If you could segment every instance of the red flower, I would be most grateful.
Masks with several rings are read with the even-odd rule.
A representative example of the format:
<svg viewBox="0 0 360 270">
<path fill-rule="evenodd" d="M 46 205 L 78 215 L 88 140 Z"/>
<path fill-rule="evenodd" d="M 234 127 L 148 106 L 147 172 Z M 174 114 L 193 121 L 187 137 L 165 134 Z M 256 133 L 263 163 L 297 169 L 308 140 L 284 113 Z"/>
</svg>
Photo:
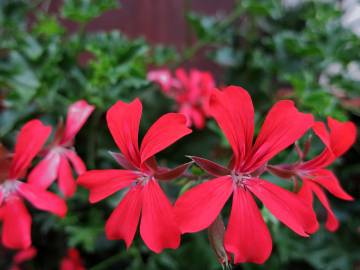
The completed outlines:
<svg viewBox="0 0 360 270">
<path fill-rule="evenodd" d="M 29 248 L 22 250 L 18 251 L 15 255 L 13 259 L 13 262 L 11 267 L 10 270 L 21 270 L 20 265 L 27 261 L 29 261 L 33 259 L 37 254 L 37 252 L 36 248 L 32 247 L 29 247 Z"/>
<path fill-rule="evenodd" d="M 46 153 L 44 158 L 31 172 L 29 176 L 29 183 L 34 184 L 45 189 L 46 189 L 58 178 L 58 182 L 59 188 L 66 197 L 72 197 L 76 190 L 76 182 L 75 182 L 70 164 L 70 162 L 78 175 L 83 174 L 86 170 L 85 164 L 77 154 L 73 148 L 73 140 L 76 135 L 84 124 L 94 109 L 94 106 L 89 105 L 86 101 L 81 100 L 69 106 L 65 127 L 61 126 L 61 124 L 56 133 L 54 141 L 51 145 L 45 152 Z"/>
<path fill-rule="evenodd" d="M 151 81 L 158 83 L 161 87 L 164 92 L 167 93 L 172 87 L 177 86 L 179 85 L 179 81 L 178 83 L 177 80 L 173 78 L 169 70 L 165 69 L 161 69 L 157 70 L 148 72 L 147 77 L 148 80 Z"/>
<path fill-rule="evenodd" d="M 78 250 L 74 248 L 72 248 L 68 250 L 67 256 L 62 259 L 60 266 L 60 270 L 85 270 L 80 254 Z"/>
<path fill-rule="evenodd" d="M 66 214 L 67 208 L 65 202 L 57 196 L 34 185 L 20 181 L 20 179 L 24 178 L 32 160 L 41 149 L 51 132 L 51 128 L 43 125 L 39 120 L 32 120 L 23 126 L 17 138 L 14 156 L 10 156 L 3 148 L 1 152 L 0 205 L 0 219 L 3 223 L 2 228 L 2 242 L 5 247 L 15 249 L 25 249 L 31 246 L 31 217 L 26 208 L 23 199 L 26 199 L 38 209 L 50 212 L 62 217 Z"/>
<path fill-rule="evenodd" d="M 312 205 L 314 193 L 325 208 L 327 212 L 327 220 L 325 226 L 330 231 L 334 231 L 339 227 L 339 223 L 331 208 L 325 193 L 322 188 L 324 188 L 338 198 L 345 200 L 352 200 L 353 198 L 343 190 L 338 180 L 332 171 L 325 169 L 352 146 L 356 139 L 356 127 L 353 123 L 349 122 L 342 123 L 332 118 L 328 118 L 328 125 L 330 129 L 330 133 L 322 122 L 316 122 L 313 128 L 316 135 L 322 140 L 326 147 L 319 155 L 312 159 L 307 161 L 300 160 L 300 162 L 293 164 L 286 164 L 274 166 L 268 166 L 269 170 L 275 174 L 286 178 L 296 176 L 300 177 L 304 182 L 298 195 L 311 205 Z"/>
<path fill-rule="evenodd" d="M 105 230 L 108 239 L 123 239 L 128 247 L 131 246 L 141 214 L 140 233 L 147 246 L 155 252 L 160 252 L 165 248 L 178 248 L 180 240 L 180 231 L 175 221 L 172 206 L 160 187 L 157 180 L 165 180 L 176 177 L 186 171 L 188 163 L 172 170 L 157 167 L 154 155 L 192 131 L 186 127 L 186 120 L 183 115 L 175 113 L 165 114 L 152 125 L 144 137 L 140 149 L 138 145 L 138 133 L 142 110 L 142 104 L 137 98 L 129 104 L 119 101 L 107 112 L 107 123 L 113 137 L 122 154 L 114 154 L 115 159 L 127 170 L 97 170 L 89 171 L 79 177 L 77 182 L 90 190 L 90 202 L 97 202 L 122 189 L 129 188 L 125 196 L 107 221 Z"/>
<path fill-rule="evenodd" d="M 206 116 L 208 115 L 208 99 L 215 86 L 214 80 L 210 73 L 192 69 L 188 75 L 183 69 L 177 69 L 175 73 L 175 77 L 173 78 L 168 70 L 164 70 L 152 71 L 148 73 L 148 80 L 159 83 L 166 95 L 174 99 L 177 103 L 179 112 L 184 114 L 187 118 L 187 122 L 188 126 L 194 125 L 196 128 L 200 129 L 204 128 Z"/>
<path fill-rule="evenodd" d="M 269 182 L 258 178 L 264 169 L 265 164 L 278 153 L 288 147 L 303 135 L 313 124 L 313 119 L 311 115 L 298 112 L 291 101 L 286 100 L 276 103 L 269 112 L 254 144 L 253 145 L 254 125 L 254 111 L 251 99 L 248 93 L 240 87 L 230 86 L 221 91 L 215 90 L 210 99 L 210 112 L 225 134 L 232 148 L 234 156 L 228 169 L 213 162 L 193 156 L 194 161 L 201 167 L 217 178 L 201 184 L 183 194 L 175 204 L 175 212 L 182 233 L 193 232 L 205 229 L 214 221 L 232 194 L 233 196 L 232 208 L 224 239 L 224 244 L 226 251 L 233 254 L 235 263 L 247 262 L 262 263 L 269 257 L 272 247 L 272 242 L 270 234 L 254 199 L 253 194 L 262 202 L 273 215 L 295 232 L 302 236 L 307 236 L 317 229 L 316 217 L 311 208 L 294 194 Z"/>
</svg>

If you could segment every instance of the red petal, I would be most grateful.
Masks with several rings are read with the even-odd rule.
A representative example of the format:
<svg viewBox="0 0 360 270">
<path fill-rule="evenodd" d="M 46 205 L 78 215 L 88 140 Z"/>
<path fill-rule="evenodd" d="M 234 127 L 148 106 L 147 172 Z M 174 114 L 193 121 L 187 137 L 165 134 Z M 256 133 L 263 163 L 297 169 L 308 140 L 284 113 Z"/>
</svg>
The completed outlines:
<svg viewBox="0 0 360 270">
<path fill-rule="evenodd" d="M 315 122 L 314 126 L 313 124 L 313 129 L 314 133 L 318 136 L 328 149 L 331 149 L 331 145 L 330 134 L 325 125 L 323 122 Z"/>
<path fill-rule="evenodd" d="M 321 188 L 316 184 L 310 182 L 306 182 L 306 184 L 311 186 L 311 190 L 315 193 L 318 198 L 323 206 L 324 206 L 327 212 L 327 220 L 325 225 L 328 230 L 331 231 L 335 231 L 337 230 L 339 226 L 339 222 L 336 217 L 332 210 L 327 198 L 325 194 Z"/>
<path fill-rule="evenodd" d="M 327 129 L 323 122 L 316 122 L 313 129 L 317 136 L 322 140 L 326 147 L 326 149 L 320 154 L 318 156 L 307 162 L 302 166 L 303 168 L 312 169 L 329 166 L 335 159 L 345 153 L 354 143 L 356 139 L 356 126 L 351 122 L 340 122 L 336 120 L 329 117 L 328 120 L 328 124 L 330 128 L 330 133 Z"/>
<path fill-rule="evenodd" d="M 167 169 L 167 168 L 157 172 L 155 175 L 155 178 L 159 180 L 168 180 L 175 179 L 179 177 L 184 174 L 186 170 L 190 167 L 193 162 L 189 162 L 172 169 Z"/>
<path fill-rule="evenodd" d="M 5 205 L 1 203 L 0 206 L 0 222 L 3 218 L 5 213 Z"/>
<path fill-rule="evenodd" d="M 311 206 L 304 202 L 296 195 L 288 191 L 269 182 L 259 179 L 250 179 L 247 185 L 251 192 L 255 194 L 275 217 L 295 232 L 302 236 L 308 236 L 308 233 L 314 233 L 318 229 L 318 225 L 315 214 Z"/>
<path fill-rule="evenodd" d="M 202 129 L 206 126 L 205 125 L 206 118 L 203 112 L 198 108 L 193 108 L 190 113 L 190 116 L 192 120 L 192 122 L 197 129 Z"/>
<path fill-rule="evenodd" d="M 169 70 L 163 69 L 159 69 L 161 70 L 155 70 L 148 72 L 147 76 L 147 80 L 155 82 L 159 84 L 164 92 L 167 92 L 173 85 L 173 79 Z"/>
<path fill-rule="evenodd" d="M 61 144 L 68 143 L 66 142 L 71 142 L 75 136 L 79 131 L 95 108 L 94 106 L 90 105 L 84 100 L 81 100 L 76 102 L 69 106 L 67 114 L 67 117 L 65 127 L 64 134 L 60 143 Z"/>
<path fill-rule="evenodd" d="M 65 216 L 67 211 L 67 207 L 65 201 L 56 195 L 52 193 L 42 189 L 36 186 L 25 183 L 22 183 L 19 187 L 18 191 L 22 196 L 37 208 L 44 211 L 50 212 L 61 217 Z"/>
<path fill-rule="evenodd" d="M 107 238 L 111 240 L 121 239 L 125 241 L 127 248 L 129 248 L 132 242 L 139 222 L 141 210 L 142 202 L 142 188 L 137 186 L 130 189 L 116 208 L 112 213 L 110 217 L 106 223 L 105 230 Z"/>
<path fill-rule="evenodd" d="M 208 107 L 208 103 L 210 96 L 211 92 L 215 89 L 215 83 L 213 78 L 210 72 L 205 72 L 194 69 L 190 71 L 191 84 L 192 90 L 190 97 L 193 102 L 197 102 L 200 99 L 202 102 L 202 107 L 201 109 L 205 111 L 207 113 L 209 108 Z"/>
<path fill-rule="evenodd" d="M 80 157 L 79 157 L 75 151 L 70 150 L 66 150 L 65 153 L 65 154 L 71 163 L 77 174 L 79 175 L 83 174 L 86 170 L 86 167 L 84 163 Z"/>
<path fill-rule="evenodd" d="M 331 171 L 324 169 L 319 169 L 312 173 L 312 177 L 308 179 L 312 181 L 313 181 L 320 185 L 326 189 L 332 194 L 337 197 L 344 200 L 353 200 L 353 198 L 349 194 L 344 191 L 335 175 Z"/>
<path fill-rule="evenodd" d="M 175 249 L 179 247 L 180 243 L 180 231 L 176 223 L 173 208 L 166 196 L 161 189 L 156 180 L 150 180 L 143 188 L 143 194 L 142 215 L 140 227 L 140 234 L 146 245 L 154 252 L 159 253 L 165 248 L 170 248 Z"/>
<path fill-rule="evenodd" d="M 4 246 L 8 248 L 15 249 L 23 249 L 27 248 L 31 246 L 31 217 L 28 212 L 22 200 L 16 197 L 12 197 L 7 200 L 5 206 L 4 211 L 2 231 L 2 241 Z"/>
<path fill-rule="evenodd" d="M 332 151 L 326 148 L 318 155 L 312 159 L 305 162 L 301 164 L 298 168 L 298 170 L 302 170 L 307 171 L 325 167 L 331 164 L 336 158 Z"/>
<path fill-rule="evenodd" d="M 328 119 L 328 123 L 330 130 L 331 149 L 337 158 L 338 157 L 345 153 L 354 143 L 356 139 L 356 128 L 355 124 L 349 121 L 350 122 L 345 122 L 343 123 L 329 117 Z"/>
<path fill-rule="evenodd" d="M 226 250 L 229 252 L 234 254 L 234 263 L 239 263 L 250 262 L 260 264 L 264 263 L 267 260 L 271 253 L 272 247 L 272 240 L 268 229 L 257 206 L 255 201 L 250 193 L 241 188 L 237 188 L 234 192 L 231 213 L 224 240 Z"/>
<path fill-rule="evenodd" d="M 189 156 L 199 167 L 208 173 L 216 177 L 218 177 L 228 175 L 230 174 L 230 170 L 216 163 L 206 159 L 199 157 L 193 156 Z"/>
<path fill-rule="evenodd" d="M 76 185 L 70 165 L 66 157 L 62 155 L 60 162 L 60 164 L 58 170 L 59 179 L 58 182 L 59 188 L 65 197 L 72 197 L 74 194 L 76 190 Z"/>
<path fill-rule="evenodd" d="M 110 131 L 117 145 L 128 161 L 129 161 L 136 167 L 140 167 L 140 159 L 138 143 L 138 136 L 139 126 L 141 118 L 142 112 L 142 105 L 139 99 L 135 99 L 134 101 L 128 104 L 121 101 L 119 101 L 108 110 L 107 115 L 107 123 Z"/>
<path fill-rule="evenodd" d="M 186 118 L 186 125 L 187 127 L 191 127 L 193 123 L 192 122 L 191 114 L 192 108 L 192 107 L 187 104 L 183 104 L 185 105 L 180 105 L 180 107 L 178 111 L 179 113 L 183 114 Z"/>
<path fill-rule="evenodd" d="M 28 179 L 29 184 L 33 184 L 43 188 L 46 189 L 50 186 L 57 177 L 59 165 L 60 163 L 60 155 L 54 151 L 51 151 L 45 156 L 43 160 L 40 161 L 30 173 Z"/>
<path fill-rule="evenodd" d="M 180 107 L 179 112 L 185 115 L 187 121 L 186 124 L 189 128 L 192 124 L 193 125 L 198 129 L 203 129 L 205 125 L 205 116 L 200 110 L 200 109 L 187 104 L 184 104 L 184 105 Z"/>
<path fill-rule="evenodd" d="M 28 261 L 32 259 L 36 256 L 37 252 L 36 248 L 32 247 L 25 249 L 18 252 L 16 254 L 13 259 L 13 262 L 17 263 L 15 264 L 20 264 L 24 262 Z"/>
<path fill-rule="evenodd" d="M 303 201 L 312 207 L 313 203 L 313 193 L 310 187 L 312 186 L 307 184 L 309 181 L 304 180 L 302 183 L 301 189 L 300 190 L 297 194 Z"/>
<path fill-rule="evenodd" d="M 311 128 L 314 122 L 312 115 L 299 112 L 292 101 L 284 100 L 276 103 L 269 112 L 264 122 L 251 153 L 247 158 L 246 167 L 242 169 L 245 171 L 253 171 L 264 165 L 269 160 L 277 154 L 292 144 L 297 140 L 310 128 Z"/>
<path fill-rule="evenodd" d="M 90 195 L 89 199 L 91 203 L 97 202 L 126 187 L 130 186 L 139 175 L 133 171 L 123 170 L 93 170 L 83 173 L 78 179 L 78 184 L 83 186 L 90 190 Z"/>
<path fill-rule="evenodd" d="M 175 203 L 175 212 L 180 229 L 182 233 L 195 232 L 205 229 L 215 220 L 233 191 L 233 184 L 231 178 L 228 176 L 224 176 L 219 178 L 208 181 L 193 188 L 184 193 Z"/>
<path fill-rule="evenodd" d="M 61 270 L 85 270 L 85 268 L 83 265 L 82 259 L 80 255 L 79 251 L 74 248 L 70 248 L 67 253 L 66 257 L 61 260 L 60 269 Z"/>
<path fill-rule="evenodd" d="M 182 68 L 179 68 L 175 70 L 175 75 L 178 80 L 181 84 L 184 89 L 188 91 L 189 91 L 190 85 L 190 79 L 186 71 Z"/>
<path fill-rule="evenodd" d="M 221 91 L 214 91 L 210 99 L 210 113 L 215 119 L 227 138 L 233 150 L 235 157 L 237 163 L 244 159 L 246 155 L 250 150 L 252 144 L 254 129 L 254 110 L 251 98 L 247 91 L 240 87 L 236 86 L 230 86 Z M 240 166 L 236 163 L 235 167 Z"/>
<path fill-rule="evenodd" d="M 63 258 L 60 264 L 60 270 L 77 270 L 74 265 L 74 263 L 71 258 Z"/>
<path fill-rule="evenodd" d="M 10 171 L 10 178 L 14 178 L 14 179 L 23 177 L 32 160 L 37 154 L 41 149 L 45 143 L 51 132 L 51 127 L 46 126 L 42 124 L 40 120 L 32 120 L 25 124 L 22 128 L 17 138 L 13 160 Z"/>
<path fill-rule="evenodd" d="M 141 155 L 141 162 L 144 163 L 148 159 L 169 146 L 187 134 L 191 133 L 191 130 L 186 127 L 186 119 L 184 115 L 176 113 L 168 113 L 159 118 L 149 129 L 145 135 L 143 139 L 140 151 Z"/>
</svg>

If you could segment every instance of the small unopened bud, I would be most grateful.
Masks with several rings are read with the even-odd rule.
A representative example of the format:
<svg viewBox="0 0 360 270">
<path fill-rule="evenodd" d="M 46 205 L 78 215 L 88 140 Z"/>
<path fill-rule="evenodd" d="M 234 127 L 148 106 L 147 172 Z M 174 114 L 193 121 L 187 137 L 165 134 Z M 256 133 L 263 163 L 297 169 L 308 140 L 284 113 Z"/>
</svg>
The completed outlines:
<svg viewBox="0 0 360 270">
<path fill-rule="evenodd" d="M 220 213 L 219 215 L 211 225 L 209 226 L 208 231 L 208 235 L 210 244 L 216 255 L 219 262 L 220 263 L 227 269 L 229 268 L 229 258 L 226 251 L 224 247 L 224 243 L 225 227 Z"/>
<path fill-rule="evenodd" d="M 282 164 L 280 165 L 267 165 L 267 170 L 271 173 L 281 178 L 288 179 L 295 175 L 295 173 L 293 169 L 290 165 L 286 164 Z"/>
<path fill-rule="evenodd" d="M 301 161 L 302 160 L 304 159 L 304 154 L 299 145 L 298 141 L 296 141 L 295 144 L 295 148 L 298 155 Z"/>
<path fill-rule="evenodd" d="M 58 123 L 54 137 L 53 145 L 58 145 L 62 139 L 65 131 L 65 127 L 64 122 L 62 118 L 60 118 L 58 122 Z"/>
<path fill-rule="evenodd" d="M 310 149 L 312 141 L 313 136 L 311 135 L 313 134 L 310 134 L 304 145 L 303 158 L 307 158 L 306 157 Z"/>
<path fill-rule="evenodd" d="M 294 193 L 298 193 L 300 189 L 299 183 L 297 178 L 294 176 L 290 179 L 292 179 L 294 185 L 293 187 L 293 191 Z"/>
<path fill-rule="evenodd" d="M 0 184 L 4 182 L 5 180 L 9 178 L 9 173 L 12 162 L 12 160 L 13 154 L 8 151 L 1 143 L 0 146 Z M 2 197 L 1 195 L 0 197 Z"/>
<path fill-rule="evenodd" d="M 267 168 L 267 164 L 265 164 L 259 168 L 254 172 L 252 173 L 253 177 L 257 177 L 256 178 L 261 176 L 266 170 Z"/>
</svg>

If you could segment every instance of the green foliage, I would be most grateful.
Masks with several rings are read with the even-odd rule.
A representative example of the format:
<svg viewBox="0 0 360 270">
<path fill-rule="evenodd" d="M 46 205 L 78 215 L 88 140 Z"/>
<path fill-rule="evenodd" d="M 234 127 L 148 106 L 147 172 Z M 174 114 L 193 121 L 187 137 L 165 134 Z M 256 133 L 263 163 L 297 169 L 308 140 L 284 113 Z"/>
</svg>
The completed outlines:
<svg viewBox="0 0 360 270">
<path fill-rule="evenodd" d="M 351 105 L 351 101 L 360 100 L 360 80 L 348 73 L 351 66 L 359 67 L 360 61 L 358 51 L 360 39 L 351 30 L 344 27 L 341 22 L 342 12 L 339 5 L 331 1 L 299 1 L 295 6 L 283 6 L 280 1 L 238 1 L 232 13 L 225 17 L 211 17 L 193 13 L 188 18 L 198 39 L 197 43 L 187 50 L 195 55 L 198 49 L 207 46 L 215 49 L 209 50 L 208 56 L 225 70 L 223 77 L 225 84 L 238 84 L 249 90 L 254 98 L 258 119 L 263 117 L 268 109 L 279 98 L 293 98 L 299 107 L 314 114 L 319 119 L 324 119 L 327 115 L 342 120 L 351 119 L 358 121 L 359 105 Z M 352 209 L 348 204 L 340 204 L 335 199 L 332 203 L 343 223 L 343 228 L 334 235 L 322 230 L 309 239 L 301 239 L 282 226 L 263 208 L 263 215 L 271 229 L 275 244 L 272 256 L 263 266 L 244 264 L 241 269 L 354 269 L 360 260 L 358 244 L 359 238 L 358 202 Z M 351 182 L 352 177 L 358 178 L 359 171 L 348 171 L 347 175 L 343 173 L 338 176 L 347 190 L 359 190 L 358 185 Z M 352 160 L 342 167 L 342 172 L 347 172 L 346 167 L 359 167 L 359 152 L 353 154 Z M 288 159 L 290 155 L 286 153 L 279 156 L 280 162 Z M 313 147 L 319 153 L 321 146 L 316 141 Z M 320 206 L 318 212 L 325 214 Z M 262 121 L 257 121 L 258 128 Z M 269 181 L 273 177 L 266 177 Z"/>
<path fill-rule="evenodd" d="M 119 7 L 119 2 L 115 0 L 104 0 L 100 1 L 96 0 L 65 0 L 63 5 L 62 12 L 63 17 L 80 23 L 86 23 L 99 16 L 103 13 L 109 10 L 114 9 Z"/>
<path fill-rule="evenodd" d="M 301 1 L 293 6 L 282 5 L 280 1 L 246 1 L 239 1 L 233 13 L 227 18 L 211 17 L 192 14 L 189 18 L 189 22 L 194 28 L 200 43 L 207 40 L 218 49 L 210 51 L 210 57 L 220 65 L 227 68 L 224 80 L 228 82 L 242 85 L 256 95 L 258 100 L 266 101 L 275 99 L 277 94 L 285 94 L 295 99 L 300 107 L 310 111 L 321 117 L 332 116 L 342 119 L 346 119 L 348 109 L 353 113 L 359 114 L 358 106 L 348 106 L 345 100 L 354 100 L 360 97 L 360 80 L 349 76 L 348 70 L 351 65 L 359 66 L 358 50 L 360 43 L 360 39 L 348 29 L 344 28 L 341 22 L 342 12 L 339 5 L 329 1 Z M 225 32 L 215 26 L 227 21 L 229 17 L 236 15 L 238 19 L 227 27 Z"/>
</svg>

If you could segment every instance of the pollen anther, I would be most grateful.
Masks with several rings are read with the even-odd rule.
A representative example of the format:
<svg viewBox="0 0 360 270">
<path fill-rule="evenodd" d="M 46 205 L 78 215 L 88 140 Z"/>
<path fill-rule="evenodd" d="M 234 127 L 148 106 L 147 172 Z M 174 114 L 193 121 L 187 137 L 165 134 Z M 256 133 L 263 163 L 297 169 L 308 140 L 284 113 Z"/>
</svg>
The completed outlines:
<svg viewBox="0 0 360 270">
<path fill-rule="evenodd" d="M 4 199 L 5 199 L 11 195 L 17 192 L 18 188 L 21 183 L 20 181 L 16 180 L 5 180 L 0 186 L 0 190 L 2 193 Z"/>
<path fill-rule="evenodd" d="M 231 174 L 233 180 L 235 185 L 243 187 L 245 187 L 246 182 L 252 178 L 252 176 L 248 173 L 241 173 L 236 171 L 232 171 Z"/>
<path fill-rule="evenodd" d="M 142 186 L 146 185 L 149 181 L 150 180 L 151 180 L 153 176 L 151 175 L 144 174 L 140 174 L 138 178 L 136 179 L 134 184 L 137 185 L 137 184 L 141 184 Z"/>
</svg>

